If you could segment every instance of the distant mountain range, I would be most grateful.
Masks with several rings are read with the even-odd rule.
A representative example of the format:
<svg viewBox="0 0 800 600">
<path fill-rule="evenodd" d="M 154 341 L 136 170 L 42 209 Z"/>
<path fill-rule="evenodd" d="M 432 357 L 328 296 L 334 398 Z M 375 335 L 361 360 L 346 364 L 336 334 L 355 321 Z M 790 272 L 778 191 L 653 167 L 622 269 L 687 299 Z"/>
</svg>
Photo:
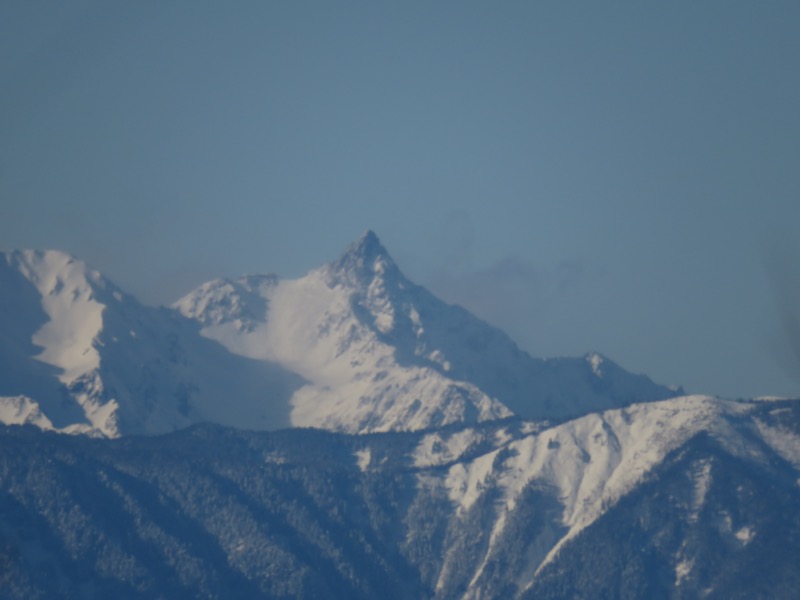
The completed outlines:
<svg viewBox="0 0 800 600">
<path fill-rule="evenodd" d="M 514 416 L 530 419 L 564 419 L 594 411 L 681 395 L 682 391 L 657 385 L 643 375 L 633 375 L 597 353 L 580 358 L 536 359 L 519 349 L 508 336 L 459 307 L 446 304 L 405 278 L 373 232 L 367 232 L 336 260 L 296 280 L 283 280 L 271 274 L 205 283 L 168 309 L 145 307 L 84 263 L 57 251 L 6 252 L 0 262 L 0 422 L 29 422 L 48 428 L 114 437 L 134 433 L 163 433 L 204 421 L 237 427 L 269 430 L 292 426 L 311 426 L 352 433 L 423 429 L 457 423 L 475 423 Z"/>
<path fill-rule="evenodd" d="M 786 399 L 731 401 L 660 386 L 595 353 L 578 358 L 537 359 L 522 351 L 502 332 L 407 280 L 373 233 L 368 231 L 336 260 L 292 281 L 265 274 L 205 283 L 168 308 L 144 307 L 82 262 L 59 252 L 11 251 L 0 260 L 0 422 L 0 522 L 0 598 L 413 598 L 482 600 L 514 598 L 797 598 L 800 584 L 800 402 Z"/>
</svg>

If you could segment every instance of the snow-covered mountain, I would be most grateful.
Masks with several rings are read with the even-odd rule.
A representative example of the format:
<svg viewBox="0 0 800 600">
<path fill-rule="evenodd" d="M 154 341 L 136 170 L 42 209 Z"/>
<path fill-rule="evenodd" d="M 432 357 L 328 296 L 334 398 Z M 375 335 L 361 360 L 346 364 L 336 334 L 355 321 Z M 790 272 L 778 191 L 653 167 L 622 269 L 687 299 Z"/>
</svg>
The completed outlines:
<svg viewBox="0 0 800 600">
<path fill-rule="evenodd" d="M 800 577 L 800 401 L 735 402 L 700 396 L 689 396 L 595 413 L 552 426 L 515 419 L 417 432 L 344 435 L 301 428 L 272 433 L 238 431 L 205 425 L 159 437 L 96 440 L 0 426 L 0 587 L 8 598 L 272 597 L 481 599 L 532 598 L 796 598 Z"/>
<path fill-rule="evenodd" d="M 582 358 L 535 359 L 519 349 L 508 336 L 459 307 L 446 304 L 405 277 L 371 230 L 347 248 L 342 257 L 296 280 L 281 280 L 274 276 L 254 276 L 208 282 L 174 304 L 182 314 L 203 324 L 202 334 L 220 342 L 232 352 L 246 357 L 273 361 L 309 381 L 292 398 L 291 423 L 350 432 L 422 429 L 459 422 L 478 422 L 516 415 L 529 419 L 564 418 L 643 401 L 652 401 L 680 395 L 682 391 L 657 385 L 646 377 L 629 373 L 595 352 Z"/>
<path fill-rule="evenodd" d="M 89 435 L 63 436 L 29 427 L 0 427 L 0 597 L 271 597 L 391 598 L 754 597 L 795 598 L 800 581 L 800 401 L 774 399 L 748 402 L 682 394 L 627 371 L 597 354 L 564 359 L 532 359 L 501 332 L 456 306 L 447 305 L 405 278 L 374 234 L 369 231 L 336 260 L 292 281 L 266 275 L 208 282 L 169 308 L 146 308 L 82 262 L 59 252 L 8 252 L 0 256 L 0 422 Z M 133 433 L 168 433 L 107 440 Z"/>
<path fill-rule="evenodd" d="M 680 391 L 658 386 L 644 376 L 631 374 L 596 353 L 581 358 L 535 359 L 519 349 L 505 334 L 456 306 L 447 305 L 405 277 L 372 232 L 367 232 L 336 260 L 292 281 L 266 275 L 208 282 L 178 301 L 172 309 L 145 307 L 81 261 L 60 252 L 19 251 L 3 253 L 0 266 L 0 423 L 30 423 L 67 432 L 116 436 L 131 433 L 162 433 L 202 421 L 255 429 L 309 426 L 353 433 L 425 429 L 458 423 L 477 423 L 517 416 L 528 419 L 563 419 L 610 408 L 679 395 Z"/>
<path fill-rule="evenodd" d="M 236 426 L 270 429 L 289 425 L 287 403 L 292 393 L 302 382 L 298 377 L 264 361 L 256 361 L 232 355 L 216 342 L 200 336 L 196 325 L 169 310 L 144 307 L 84 263 L 58 251 L 17 251 L 0 254 L 0 421 L 7 423 L 32 423 L 44 428 L 114 437 L 130 433 L 163 433 L 205 420 Z"/>
</svg>

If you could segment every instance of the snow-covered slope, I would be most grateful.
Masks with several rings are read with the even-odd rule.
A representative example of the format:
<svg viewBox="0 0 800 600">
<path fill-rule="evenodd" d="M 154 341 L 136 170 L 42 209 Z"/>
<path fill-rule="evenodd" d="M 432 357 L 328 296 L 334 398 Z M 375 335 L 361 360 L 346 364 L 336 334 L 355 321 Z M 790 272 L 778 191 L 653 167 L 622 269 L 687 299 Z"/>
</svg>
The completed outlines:
<svg viewBox="0 0 800 600">
<path fill-rule="evenodd" d="M 199 318 L 204 325 L 203 334 L 221 342 L 231 351 L 252 358 L 273 361 L 304 377 L 309 383 L 296 391 L 292 399 L 291 418 L 293 425 L 319 427 L 355 433 L 373 431 L 420 429 L 459 422 L 474 422 L 511 416 L 511 411 L 470 383 L 451 379 L 432 365 L 423 363 L 402 365 L 397 362 L 396 348 L 382 340 L 379 326 L 366 323 L 357 317 L 351 291 L 348 287 L 332 284 L 330 271 L 324 267 L 299 280 L 279 281 L 272 278 L 243 278 L 235 282 L 212 282 L 186 297 L 176 305 L 185 315 Z M 375 319 L 390 319 L 387 312 Z M 262 309 L 259 315 L 253 308 L 255 303 Z"/>
<path fill-rule="evenodd" d="M 169 310 L 144 307 L 82 262 L 60 252 L 16 251 L 0 255 L 0 420 L 7 423 L 26 422 L 70 432 L 93 433 L 112 437 L 127 433 L 162 433 L 204 420 L 251 428 L 273 428 L 289 425 L 286 402 L 301 380 L 277 366 L 229 354 L 222 346 L 199 335 L 195 324 Z"/>
<path fill-rule="evenodd" d="M 271 275 L 208 282 L 176 303 L 174 307 L 203 325 L 203 334 L 224 344 L 232 352 L 253 358 L 271 360 L 301 375 L 309 382 L 292 397 L 292 424 L 357 432 L 419 429 L 459 422 L 479 422 L 516 414 L 529 419 L 564 418 L 641 401 L 653 401 L 677 395 L 681 392 L 657 385 L 644 376 L 630 374 L 597 353 L 580 358 L 535 359 L 519 349 L 508 336 L 459 307 L 446 304 L 405 277 L 371 230 L 350 246 L 339 259 L 295 280 L 280 280 Z"/>
<path fill-rule="evenodd" d="M 545 555 L 538 557 L 537 570 L 546 564 L 563 544 L 597 519 L 605 510 L 633 488 L 647 472 L 664 460 L 667 454 L 701 431 L 714 431 L 729 425 L 725 417 L 746 411 L 746 405 L 737 405 L 706 397 L 692 396 L 592 414 L 525 437 L 467 463 L 457 463 L 450 468 L 443 482 L 449 498 L 457 504 L 459 512 L 466 513 L 488 492 L 492 495 L 497 509 L 490 535 L 484 563 L 490 560 L 494 543 L 503 533 L 509 514 L 513 512 L 523 492 L 533 482 L 555 494 L 564 510 L 557 523 L 562 529 Z M 479 567 L 473 581 L 479 581 L 482 571 Z"/>
<path fill-rule="evenodd" d="M 533 584 L 539 572 L 555 559 L 562 547 L 604 515 L 617 502 L 639 486 L 670 455 L 701 434 L 707 436 L 728 455 L 766 467 L 784 459 L 797 470 L 800 463 L 800 441 L 796 427 L 781 426 L 781 412 L 796 420 L 797 402 L 788 401 L 774 408 L 756 403 L 733 402 L 705 396 L 688 396 L 587 415 L 559 425 L 525 434 L 524 430 L 511 428 L 490 431 L 493 449 L 475 455 L 475 447 L 487 443 L 487 432 L 468 428 L 446 435 L 435 432 L 424 437 L 409 458 L 419 468 L 418 485 L 431 498 L 446 496 L 455 508 L 454 526 L 468 528 L 478 517 L 483 525 L 471 540 L 472 547 L 481 549 L 473 554 L 472 574 L 463 598 L 481 598 L 484 587 L 501 570 L 506 581 L 516 581 L 518 592 Z M 515 526 L 525 520 L 532 494 L 545 506 L 547 497 L 554 500 L 549 513 L 539 513 L 537 520 L 550 519 L 540 526 L 536 539 L 527 539 L 527 555 L 515 573 L 503 559 Z M 438 577 L 437 589 L 443 597 L 451 597 L 454 573 L 464 571 L 464 548 L 456 544 L 446 550 Z M 700 512 L 713 475 L 709 464 L 691 474 L 696 489 L 687 517 Z M 758 535 L 743 524 L 734 523 L 733 537 Z M 428 469 L 439 465 L 446 466 L 446 471 Z"/>
</svg>

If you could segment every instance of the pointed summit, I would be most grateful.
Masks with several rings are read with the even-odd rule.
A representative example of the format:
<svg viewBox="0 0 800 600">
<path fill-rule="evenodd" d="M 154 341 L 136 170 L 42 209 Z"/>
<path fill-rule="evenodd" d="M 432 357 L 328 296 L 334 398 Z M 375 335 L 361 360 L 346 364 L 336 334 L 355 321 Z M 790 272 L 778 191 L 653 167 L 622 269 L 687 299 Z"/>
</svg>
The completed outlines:
<svg viewBox="0 0 800 600">
<path fill-rule="evenodd" d="M 377 235 L 371 230 L 367 230 L 354 242 L 347 247 L 341 257 L 328 265 L 328 271 L 335 283 L 345 283 L 367 285 L 377 276 L 384 276 L 388 274 L 399 274 L 399 270 L 391 257 L 381 243 Z"/>
<path fill-rule="evenodd" d="M 380 241 L 374 231 L 368 228 L 356 241 L 357 244 L 375 244 L 380 245 Z"/>
<path fill-rule="evenodd" d="M 389 258 L 387 251 L 382 245 L 377 235 L 369 228 L 354 242 L 348 246 L 342 257 L 349 255 L 356 255 L 369 260 L 382 256 Z"/>
</svg>

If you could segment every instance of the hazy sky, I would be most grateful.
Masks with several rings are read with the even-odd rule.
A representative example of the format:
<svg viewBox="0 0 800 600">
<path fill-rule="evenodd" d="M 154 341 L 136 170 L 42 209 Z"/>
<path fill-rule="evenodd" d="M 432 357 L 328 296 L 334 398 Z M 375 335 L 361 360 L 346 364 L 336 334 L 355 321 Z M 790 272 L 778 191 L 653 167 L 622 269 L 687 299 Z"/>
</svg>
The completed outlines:
<svg viewBox="0 0 800 600">
<path fill-rule="evenodd" d="M 267 271 L 293 278 L 331 259 L 367 228 L 373 228 L 409 277 L 504 329 L 526 349 L 538 356 L 575 355 L 597 349 L 631 370 L 696 391 L 736 397 L 764 394 L 800 395 L 800 3 L 796 2 L 327 2 L 50 2 L 6 0 L 0 4 L 0 247 L 59 248 L 85 259 L 147 303 L 168 303 L 209 278 Z"/>
</svg>

